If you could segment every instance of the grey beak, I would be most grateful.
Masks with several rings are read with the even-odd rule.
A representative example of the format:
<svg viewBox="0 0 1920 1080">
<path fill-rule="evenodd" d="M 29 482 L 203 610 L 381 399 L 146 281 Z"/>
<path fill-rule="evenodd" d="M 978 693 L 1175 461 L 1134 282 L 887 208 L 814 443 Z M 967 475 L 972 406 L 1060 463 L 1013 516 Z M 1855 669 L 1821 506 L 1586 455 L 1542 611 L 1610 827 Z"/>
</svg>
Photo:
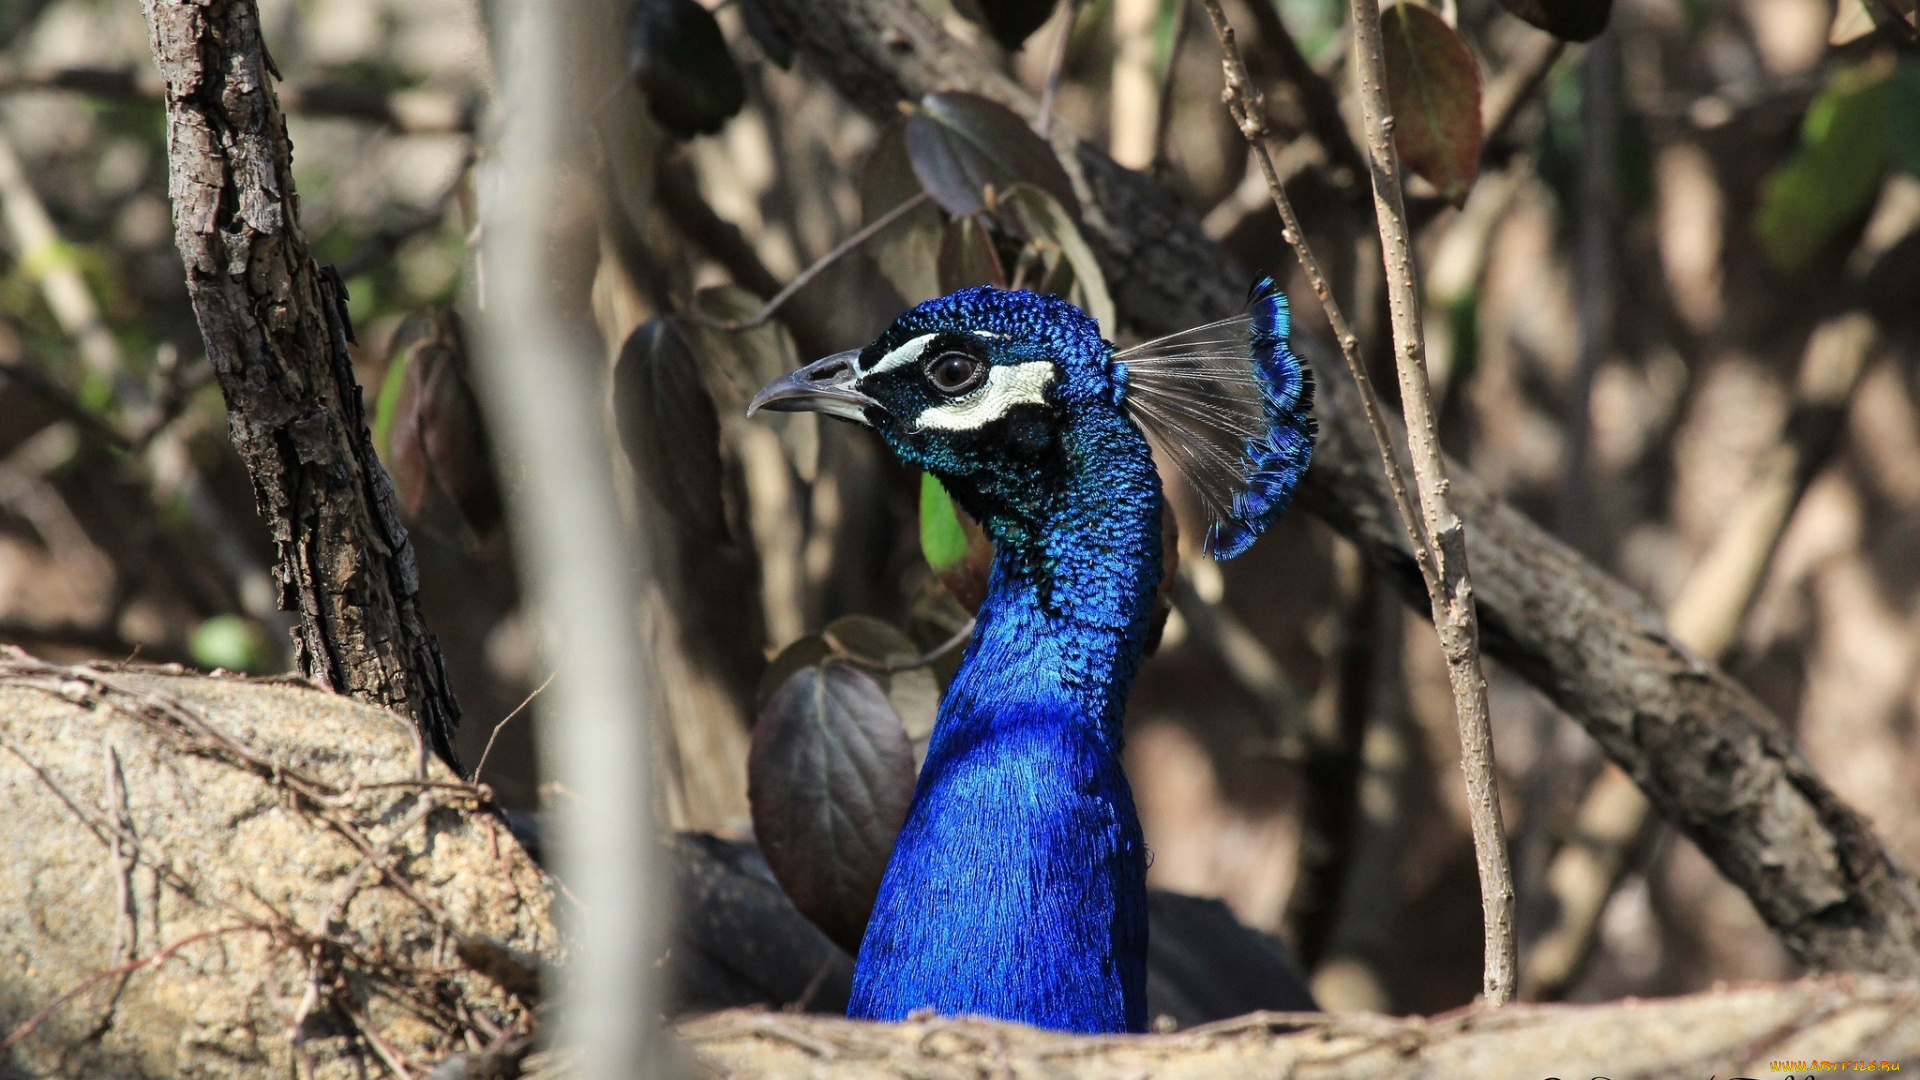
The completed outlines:
<svg viewBox="0 0 1920 1080">
<path fill-rule="evenodd" d="M 765 387 L 752 400 L 746 413 L 750 416 L 763 408 L 775 411 L 812 411 L 870 426 L 866 413 L 867 408 L 882 408 L 878 402 L 854 388 L 857 382 L 856 360 L 860 350 L 850 350 L 820 359 Z"/>
</svg>

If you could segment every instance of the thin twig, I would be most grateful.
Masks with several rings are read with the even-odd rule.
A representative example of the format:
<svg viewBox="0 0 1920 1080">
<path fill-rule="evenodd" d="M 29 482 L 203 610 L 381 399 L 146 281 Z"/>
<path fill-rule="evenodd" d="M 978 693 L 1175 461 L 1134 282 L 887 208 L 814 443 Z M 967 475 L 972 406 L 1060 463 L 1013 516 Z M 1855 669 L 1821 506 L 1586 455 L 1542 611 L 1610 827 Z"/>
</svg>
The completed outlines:
<svg viewBox="0 0 1920 1080">
<path fill-rule="evenodd" d="M 210 938 L 238 932 L 271 932 L 264 925 L 244 925 L 223 927 L 192 934 L 148 956 L 127 962 L 108 970 L 97 973 L 60 996 L 15 1028 L 0 1044 L 0 1050 L 10 1049 L 29 1036 L 63 1006 L 103 982 L 167 960 L 184 947 Z"/>
<path fill-rule="evenodd" d="M 1283 236 L 1292 248 L 1328 318 L 1349 371 L 1358 388 L 1366 418 L 1381 454 L 1388 483 L 1423 576 L 1431 584 L 1435 581 L 1420 517 L 1412 500 L 1379 401 L 1358 350 L 1357 337 L 1339 307 L 1326 276 L 1308 243 L 1266 145 L 1267 132 L 1257 92 L 1253 91 L 1244 61 L 1236 44 L 1234 31 L 1217 0 L 1203 0 L 1222 47 L 1229 110 L 1260 166 L 1283 225 Z"/>
<path fill-rule="evenodd" d="M 1499 1006 L 1512 999 L 1516 978 L 1514 892 L 1494 772 L 1492 740 L 1473 591 L 1466 560 L 1465 524 L 1453 508 L 1431 400 L 1424 355 L 1419 296 L 1397 154 L 1391 136 L 1393 119 L 1387 91 L 1379 6 L 1372 0 L 1349 0 L 1349 10 L 1375 200 L 1376 222 L 1382 245 L 1397 366 L 1409 443 L 1428 538 L 1429 586 L 1432 614 L 1453 688 L 1482 898 L 1485 951 L 1483 986 L 1488 1004 Z"/>
<path fill-rule="evenodd" d="M 1490 148 L 1503 138 L 1514 120 L 1533 95 L 1564 51 L 1565 42 L 1558 38 L 1544 35 L 1544 40 L 1534 44 L 1530 50 L 1503 72 L 1498 80 L 1489 85 L 1483 100 L 1483 146 Z"/>
<path fill-rule="evenodd" d="M 931 666 L 941 658 L 968 641 L 976 625 L 976 619 L 969 618 L 950 638 L 918 657 L 908 661 L 880 662 L 863 656 L 848 648 L 830 631 L 823 634 L 823 638 L 838 657 L 849 661 L 863 668 L 889 674 Z"/>
<path fill-rule="evenodd" d="M 1056 39 L 1049 65 L 1036 127 L 1037 132 L 1043 139 L 1049 137 L 1056 104 L 1057 94 L 1063 73 L 1071 40 L 1080 10 L 1081 0 L 1067 0 L 1062 18 L 1062 27 Z"/>
<path fill-rule="evenodd" d="M 1589 537 L 1587 495 L 1590 477 L 1593 383 L 1611 347 L 1614 329 L 1615 236 L 1618 198 L 1615 184 L 1617 93 L 1614 35 L 1604 35 L 1588 46 L 1582 61 L 1582 129 L 1577 268 L 1579 353 L 1563 419 L 1568 451 L 1556 507 L 1556 533 L 1577 550 L 1587 546 L 1582 541 Z"/>
<path fill-rule="evenodd" d="M 285 111 L 311 116 L 357 120 L 385 125 L 402 134 L 465 134 L 473 131 L 477 100 L 432 91 L 408 90 L 393 92 L 341 82 L 285 83 L 278 89 Z M 27 91 L 62 90 L 122 101 L 163 105 L 165 89 L 149 64 L 143 69 L 76 66 L 29 71 L 0 71 L 0 93 Z"/>
<path fill-rule="evenodd" d="M 413 1073 L 405 1057 L 383 1039 L 371 1021 L 352 1008 L 343 1006 L 341 1010 L 351 1021 L 384 1064 L 401 1080 L 412 1080 Z"/>
<path fill-rule="evenodd" d="M 558 672 L 548 674 L 548 678 L 500 721 L 493 728 L 472 777 L 473 783 L 478 784 L 494 743 L 503 727 L 528 707 L 536 697 L 551 685 Z"/>
<path fill-rule="evenodd" d="M 833 264 L 931 197 L 923 191 L 907 199 L 848 237 L 833 249 L 801 271 L 783 288 L 765 303 L 756 314 L 746 319 L 726 320 L 714 319 L 691 307 L 685 314 L 696 322 L 724 331 L 741 331 L 764 325 L 796 293 Z"/>
</svg>

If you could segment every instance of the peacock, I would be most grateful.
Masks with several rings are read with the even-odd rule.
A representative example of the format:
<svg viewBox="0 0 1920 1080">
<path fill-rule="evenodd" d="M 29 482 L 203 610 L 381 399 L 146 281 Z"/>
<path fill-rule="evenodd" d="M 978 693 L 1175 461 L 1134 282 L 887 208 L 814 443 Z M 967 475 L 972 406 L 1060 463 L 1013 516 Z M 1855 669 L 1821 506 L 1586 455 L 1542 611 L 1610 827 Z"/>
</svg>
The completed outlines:
<svg viewBox="0 0 1920 1080">
<path fill-rule="evenodd" d="M 1205 545 L 1219 559 L 1239 555 L 1284 512 L 1312 454 L 1311 373 L 1288 348 L 1288 301 L 1270 278 L 1255 282 L 1243 315 L 1116 351 L 1093 319 L 1060 297 L 982 286 L 930 300 L 901 315 L 874 343 L 812 363 L 760 391 L 748 409 L 810 410 L 871 427 L 900 460 L 934 475 L 994 541 L 996 555 L 974 633 L 943 700 L 932 740 L 856 960 L 850 1017 L 898 1021 L 918 1012 L 984 1015 L 1077 1033 L 1145 1031 L 1148 855 L 1122 763 L 1122 715 L 1143 654 L 1162 564 L 1162 489 L 1154 452 L 1184 475 L 1211 521 Z"/>
</svg>

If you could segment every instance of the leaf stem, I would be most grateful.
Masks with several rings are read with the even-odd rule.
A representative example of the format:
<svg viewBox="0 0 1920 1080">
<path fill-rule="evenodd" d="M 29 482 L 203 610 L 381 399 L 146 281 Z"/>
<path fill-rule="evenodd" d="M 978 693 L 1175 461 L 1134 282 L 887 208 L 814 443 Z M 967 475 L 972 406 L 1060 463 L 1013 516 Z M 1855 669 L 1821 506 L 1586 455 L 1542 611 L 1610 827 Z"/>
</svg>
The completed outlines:
<svg viewBox="0 0 1920 1080">
<path fill-rule="evenodd" d="M 969 640 L 978 620 L 970 617 L 951 637 L 915 659 L 906 661 L 881 661 L 864 656 L 849 648 L 830 631 L 823 632 L 822 638 L 833 652 L 834 656 L 862 668 L 885 674 L 889 674 L 928 667 Z"/>
</svg>

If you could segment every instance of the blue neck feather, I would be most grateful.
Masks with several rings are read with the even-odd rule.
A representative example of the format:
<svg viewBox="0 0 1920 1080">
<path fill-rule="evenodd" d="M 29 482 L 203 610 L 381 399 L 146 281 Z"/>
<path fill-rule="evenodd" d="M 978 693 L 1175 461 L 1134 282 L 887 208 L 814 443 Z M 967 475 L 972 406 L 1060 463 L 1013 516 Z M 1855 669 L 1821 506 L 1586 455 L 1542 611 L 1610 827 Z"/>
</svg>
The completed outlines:
<svg viewBox="0 0 1920 1080">
<path fill-rule="evenodd" d="M 998 553 L 972 642 L 945 698 L 911 809 L 893 854 L 859 955 L 850 1016 L 896 1021 L 921 1008 L 947 1015 L 980 1014 L 1078 1032 L 1142 1031 L 1145 1027 L 1146 849 L 1121 760 L 1123 713 L 1142 655 L 1148 619 L 1161 572 L 1159 483 L 1144 437 L 1110 402 L 1077 395 L 1070 424 L 1036 464 L 1057 482 L 1036 484 L 1032 475 L 982 478 L 994 491 L 954 485 L 954 496 L 994 534 Z"/>
</svg>

